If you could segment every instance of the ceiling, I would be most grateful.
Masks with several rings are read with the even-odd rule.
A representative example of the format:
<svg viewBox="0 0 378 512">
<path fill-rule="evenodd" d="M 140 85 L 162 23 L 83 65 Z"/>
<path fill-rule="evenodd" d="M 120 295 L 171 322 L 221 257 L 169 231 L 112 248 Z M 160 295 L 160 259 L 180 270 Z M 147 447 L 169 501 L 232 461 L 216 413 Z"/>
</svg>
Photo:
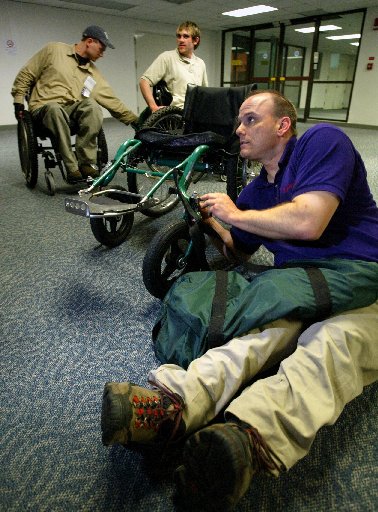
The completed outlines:
<svg viewBox="0 0 378 512">
<path fill-rule="evenodd" d="M 42 0 L 13 0 L 25 3 L 45 5 L 62 8 L 94 12 L 153 22 L 175 24 L 185 20 L 191 20 L 197 23 L 202 29 L 217 30 L 274 22 L 287 22 L 291 20 L 315 15 L 339 12 L 367 7 L 378 6 L 378 0 L 263 0 L 235 0 L 231 1 L 223 0 Z M 279 10 L 242 18 L 224 16 L 221 12 L 252 6 L 260 4 L 268 5 Z"/>
</svg>

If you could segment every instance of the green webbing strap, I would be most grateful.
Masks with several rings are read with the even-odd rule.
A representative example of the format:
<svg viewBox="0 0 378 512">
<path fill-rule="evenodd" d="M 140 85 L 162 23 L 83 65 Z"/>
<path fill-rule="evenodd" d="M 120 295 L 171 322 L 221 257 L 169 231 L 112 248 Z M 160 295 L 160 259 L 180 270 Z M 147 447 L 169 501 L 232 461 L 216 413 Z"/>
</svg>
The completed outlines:
<svg viewBox="0 0 378 512">
<path fill-rule="evenodd" d="M 217 270 L 215 274 L 216 278 L 215 288 L 208 331 L 208 349 L 213 348 L 224 344 L 224 322 L 227 304 L 227 287 L 228 275 L 227 271 Z M 332 300 L 327 281 L 319 268 L 303 266 L 313 290 L 316 308 L 316 315 L 319 320 L 327 317 L 332 313 Z"/>
<path fill-rule="evenodd" d="M 213 348 L 224 344 L 224 321 L 226 312 L 227 300 L 227 291 L 228 271 L 218 270 L 215 272 L 216 278 L 215 288 L 208 331 L 208 348 Z"/>
<path fill-rule="evenodd" d="M 316 314 L 319 319 L 327 318 L 332 312 L 332 300 L 330 292 L 327 281 L 324 276 L 324 275 L 318 267 L 304 267 L 309 279 L 310 283 L 312 287 L 315 299 L 316 307 Z"/>
<path fill-rule="evenodd" d="M 205 249 L 206 249 L 206 241 L 203 232 L 200 230 L 198 222 L 196 222 L 191 226 L 189 228 L 189 235 L 193 245 L 193 252 L 194 250 L 196 269 L 199 270 L 209 270 L 209 265 L 207 261 Z"/>
</svg>

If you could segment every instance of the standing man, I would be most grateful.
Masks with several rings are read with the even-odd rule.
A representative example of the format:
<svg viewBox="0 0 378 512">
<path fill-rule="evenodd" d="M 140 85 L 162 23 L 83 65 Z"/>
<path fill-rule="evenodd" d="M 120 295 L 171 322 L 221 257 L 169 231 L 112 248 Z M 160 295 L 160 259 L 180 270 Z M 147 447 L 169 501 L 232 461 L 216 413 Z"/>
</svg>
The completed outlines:
<svg viewBox="0 0 378 512">
<path fill-rule="evenodd" d="M 72 183 L 87 177 L 96 177 L 100 174 L 96 166 L 97 154 L 97 136 L 102 126 L 103 116 L 100 106 L 108 110 L 112 116 L 127 125 L 136 122 L 138 117 L 119 100 L 94 63 L 102 57 L 107 48 L 115 48 L 110 41 L 106 32 L 100 26 L 89 26 L 83 32 L 81 41 L 73 45 L 57 42 L 49 43 L 33 56 L 19 72 L 15 79 L 11 92 L 14 99 L 15 116 L 17 120 L 23 115 L 25 97 L 28 98 L 29 107 L 33 120 L 45 126 L 55 138 L 67 172 L 67 180 Z M 77 159 L 72 150 L 69 124 L 72 120 L 78 127 L 75 148 Z"/>
<path fill-rule="evenodd" d="M 154 112 L 160 108 L 156 103 L 152 93 L 152 87 L 162 80 L 166 82 L 168 90 L 172 94 L 173 98 L 171 105 L 182 108 L 184 104 L 187 86 L 189 84 L 193 84 L 201 86 L 208 86 L 206 70 L 206 66 L 203 60 L 196 56 L 194 52 L 200 43 L 200 29 L 194 22 L 186 21 L 179 25 L 176 35 L 177 49 L 161 53 L 143 74 L 139 83 L 141 92 L 150 110 Z"/>
<path fill-rule="evenodd" d="M 319 429 L 335 423 L 346 405 L 363 391 L 363 387 L 378 379 L 378 209 L 369 188 L 364 163 L 349 138 L 337 126 L 317 124 L 296 140 L 296 108 L 277 91 L 254 91 L 240 107 L 238 132 L 241 157 L 262 162 L 261 174 L 242 191 L 235 205 L 226 194 L 209 193 L 202 196 L 200 205 L 211 214 L 205 221 L 222 237 L 226 253 L 242 259 L 264 245 L 275 255 L 275 265 L 301 266 L 300 260 L 312 260 L 312 266 L 333 265 L 336 269 L 351 262 L 364 285 L 364 267 L 368 267 L 372 293 L 367 307 L 346 311 L 309 325 L 295 318 L 280 319 L 241 335 L 193 360 L 186 370 L 174 364 L 165 364 L 150 372 L 149 381 L 155 389 L 146 389 L 129 382 L 106 384 L 103 397 L 102 427 L 104 445 L 118 443 L 123 445 L 168 443 L 188 436 L 183 452 L 183 462 L 176 473 L 179 490 L 186 502 L 193 501 L 192 509 L 196 510 L 208 503 L 211 510 L 227 510 L 235 505 L 248 489 L 254 475 L 262 471 L 276 476 L 286 471 L 308 453 Z M 280 361 L 280 367 L 275 375 L 251 381 L 261 370 L 270 368 Z M 208 425 L 223 410 L 225 423 Z M 231 226 L 231 232 L 224 228 L 214 217 Z M 346 295 L 355 292 L 347 283 Z M 286 290 L 281 290 L 284 301 Z"/>
</svg>

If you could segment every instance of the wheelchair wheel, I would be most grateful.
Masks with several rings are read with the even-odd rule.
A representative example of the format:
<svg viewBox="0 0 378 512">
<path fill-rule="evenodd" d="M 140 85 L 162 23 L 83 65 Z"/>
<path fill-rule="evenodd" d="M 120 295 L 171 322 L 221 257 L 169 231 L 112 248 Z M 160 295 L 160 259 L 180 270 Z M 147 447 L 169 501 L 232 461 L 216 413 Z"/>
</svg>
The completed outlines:
<svg viewBox="0 0 378 512">
<path fill-rule="evenodd" d="M 194 253 L 193 251 L 185 262 L 183 259 L 188 248 L 190 240 L 189 229 L 187 223 L 183 220 L 179 220 L 157 233 L 151 242 L 144 256 L 142 273 L 145 286 L 149 293 L 155 297 L 161 299 L 165 296 L 172 284 L 182 275 L 191 271 L 199 270 Z"/>
<path fill-rule="evenodd" d="M 17 129 L 18 141 L 18 146 L 21 168 L 25 178 L 27 187 L 32 189 L 36 186 L 38 175 L 38 148 L 37 139 L 34 133 L 30 111 L 25 110 L 23 118 L 18 121 Z"/>
<path fill-rule="evenodd" d="M 54 196 L 56 191 L 56 187 L 54 178 L 53 174 L 50 171 L 46 171 L 45 174 L 45 179 L 48 193 L 50 196 Z"/>
<path fill-rule="evenodd" d="M 181 108 L 168 106 L 158 110 L 149 116 L 143 124 L 142 128 L 158 128 L 172 134 L 183 134 L 183 112 Z M 148 169 L 157 172 L 166 173 L 170 168 L 166 166 L 162 166 L 145 160 L 141 164 L 146 170 L 145 174 L 127 173 L 128 185 L 130 192 L 145 195 L 156 183 L 157 178 L 150 175 Z M 141 211 L 144 215 L 155 218 L 159 217 L 172 210 L 178 204 L 179 200 L 178 196 L 170 190 L 174 187 L 173 179 L 163 184 L 156 192 L 154 196 L 160 201 L 158 205 Z"/>
<path fill-rule="evenodd" d="M 129 213 L 113 217 L 109 217 L 91 218 L 90 221 L 91 230 L 96 240 L 103 245 L 112 248 L 121 245 L 126 239 L 132 228 L 134 220 L 134 213 Z M 111 187 L 120 190 L 125 190 L 123 187 L 117 186 Z M 108 197 L 113 197 L 109 192 Z"/>
<path fill-rule="evenodd" d="M 243 188 L 259 174 L 261 168 L 261 164 L 249 160 L 245 160 L 238 156 L 234 156 L 227 160 L 225 165 L 227 174 L 227 193 L 233 201 L 235 201 Z"/>
<path fill-rule="evenodd" d="M 169 212 L 178 204 L 179 200 L 178 196 L 172 189 L 175 185 L 172 177 L 172 180 L 166 180 L 155 193 L 153 197 L 159 200 L 159 203 L 155 206 L 141 210 L 141 213 L 149 217 L 156 218 L 161 216 Z M 127 178 L 129 191 L 133 193 L 144 195 L 157 183 L 158 178 L 152 176 L 147 168 L 144 174 L 130 173 L 132 172 L 127 173 Z"/>
<path fill-rule="evenodd" d="M 160 109 L 151 114 L 143 124 L 141 128 L 158 128 L 172 134 L 182 134 L 184 129 L 183 112 L 181 108 L 172 106 L 168 106 Z"/>
<path fill-rule="evenodd" d="M 100 171 L 107 164 L 108 160 L 108 149 L 104 131 L 102 127 L 97 138 L 98 155 L 97 160 L 97 164 Z"/>
</svg>

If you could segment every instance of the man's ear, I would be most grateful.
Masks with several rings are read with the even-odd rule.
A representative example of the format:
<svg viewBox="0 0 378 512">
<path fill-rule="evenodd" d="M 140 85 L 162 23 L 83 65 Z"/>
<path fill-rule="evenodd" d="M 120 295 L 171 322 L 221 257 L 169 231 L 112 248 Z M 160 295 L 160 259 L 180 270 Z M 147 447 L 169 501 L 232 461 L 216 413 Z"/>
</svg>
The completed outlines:
<svg viewBox="0 0 378 512">
<path fill-rule="evenodd" d="M 291 121 L 289 117 L 287 116 L 283 117 L 279 120 L 278 133 L 278 135 L 282 136 L 286 134 L 291 128 Z"/>
</svg>

